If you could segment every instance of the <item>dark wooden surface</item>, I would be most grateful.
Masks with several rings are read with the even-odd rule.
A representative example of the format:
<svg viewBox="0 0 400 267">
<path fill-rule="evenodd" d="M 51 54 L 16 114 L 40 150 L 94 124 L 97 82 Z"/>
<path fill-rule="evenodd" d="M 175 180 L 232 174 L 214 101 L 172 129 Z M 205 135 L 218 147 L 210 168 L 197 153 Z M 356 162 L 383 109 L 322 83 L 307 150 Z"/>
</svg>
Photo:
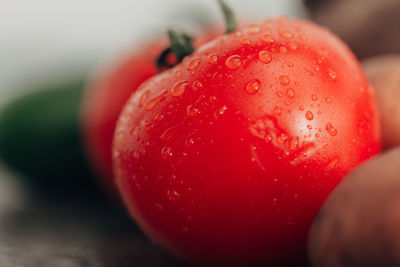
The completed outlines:
<svg viewBox="0 0 400 267">
<path fill-rule="evenodd" d="M 181 261 L 149 242 L 147 238 L 143 236 L 132 220 L 128 217 L 123 209 L 119 209 L 108 201 L 96 194 L 81 194 L 56 192 L 55 194 L 49 194 L 44 190 L 33 189 L 21 183 L 19 177 L 8 172 L 0 165 L 0 267 L 7 267 L 82 267 L 104 267 L 167 266 L 188 266 Z"/>
</svg>

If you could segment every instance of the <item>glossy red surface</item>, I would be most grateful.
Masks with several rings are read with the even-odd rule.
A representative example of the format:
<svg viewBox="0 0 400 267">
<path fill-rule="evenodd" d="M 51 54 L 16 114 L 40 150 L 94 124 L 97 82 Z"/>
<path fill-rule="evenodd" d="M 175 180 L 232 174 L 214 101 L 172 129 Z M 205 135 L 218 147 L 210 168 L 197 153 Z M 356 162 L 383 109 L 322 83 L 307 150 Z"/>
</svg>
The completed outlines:
<svg viewBox="0 0 400 267">
<path fill-rule="evenodd" d="M 284 18 L 278 18 L 219 38 L 203 46 L 194 54 L 186 58 L 181 64 L 146 81 L 129 100 L 120 115 L 115 134 L 113 149 L 114 169 L 119 189 L 130 212 L 147 235 L 155 242 L 192 262 L 209 265 L 264 264 L 293 264 L 300 265 L 306 262 L 306 239 L 313 218 L 326 197 L 347 173 L 361 162 L 380 151 L 380 134 L 372 88 L 367 81 L 358 62 L 346 45 L 331 33 L 309 22 Z"/>
</svg>

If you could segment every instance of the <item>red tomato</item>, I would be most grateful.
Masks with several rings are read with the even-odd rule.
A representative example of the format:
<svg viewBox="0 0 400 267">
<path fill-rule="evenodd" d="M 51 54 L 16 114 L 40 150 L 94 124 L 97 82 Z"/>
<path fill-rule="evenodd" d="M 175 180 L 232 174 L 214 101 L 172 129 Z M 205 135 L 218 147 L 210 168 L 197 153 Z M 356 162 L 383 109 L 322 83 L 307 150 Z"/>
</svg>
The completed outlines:
<svg viewBox="0 0 400 267">
<path fill-rule="evenodd" d="M 87 91 L 82 104 L 81 124 L 83 131 L 83 136 L 88 156 L 94 168 L 97 172 L 105 187 L 114 191 L 114 184 L 112 172 L 111 145 L 117 119 L 126 101 L 142 82 L 159 73 L 157 68 L 156 61 L 164 49 L 168 47 L 168 43 L 166 39 L 161 39 L 156 42 L 137 50 L 138 52 L 133 53 L 125 60 L 116 64 L 115 68 L 110 71 L 106 71 L 91 83 Z M 221 30 L 215 30 L 207 32 L 195 40 L 195 45 L 204 43 L 215 37 Z"/>
<path fill-rule="evenodd" d="M 321 204 L 346 173 L 363 161 L 380 151 L 380 133 L 372 88 L 367 81 L 358 62 L 347 46 L 327 30 L 308 22 L 279 18 L 221 37 L 203 46 L 177 66 L 145 82 L 126 104 L 117 124 L 113 148 L 114 171 L 120 191 L 131 214 L 150 238 L 176 254 L 195 263 L 211 265 L 264 264 L 271 266 L 286 264 L 300 265 L 306 262 L 306 239 L 312 221 Z"/>
</svg>

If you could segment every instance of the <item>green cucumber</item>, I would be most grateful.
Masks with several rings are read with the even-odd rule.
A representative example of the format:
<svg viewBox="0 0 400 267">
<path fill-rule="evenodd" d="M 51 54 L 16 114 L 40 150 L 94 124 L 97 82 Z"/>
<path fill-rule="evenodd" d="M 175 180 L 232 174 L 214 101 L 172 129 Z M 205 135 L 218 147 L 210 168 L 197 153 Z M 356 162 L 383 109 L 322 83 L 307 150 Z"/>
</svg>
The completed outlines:
<svg viewBox="0 0 400 267">
<path fill-rule="evenodd" d="M 76 79 L 51 84 L 33 92 L 22 96 L 12 101 L 0 111 L 0 160 L 23 176 L 30 182 L 35 184 L 48 185 L 55 188 L 75 188 L 79 186 L 87 186 L 92 180 L 84 155 L 81 143 L 78 125 L 79 108 L 83 90 L 84 79 Z"/>
</svg>

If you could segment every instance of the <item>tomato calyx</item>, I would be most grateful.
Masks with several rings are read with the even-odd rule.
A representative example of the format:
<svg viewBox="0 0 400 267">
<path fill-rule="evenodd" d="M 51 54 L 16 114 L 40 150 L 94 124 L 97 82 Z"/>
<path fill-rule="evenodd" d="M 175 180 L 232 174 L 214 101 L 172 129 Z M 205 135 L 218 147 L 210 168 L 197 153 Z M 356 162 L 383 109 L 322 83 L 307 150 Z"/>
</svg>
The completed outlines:
<svg viewBox="0 0 400 267">
<path fill-rule="evenodd" d="M 166 68 L 170 68 L 179 63 L 183 60 L 183 58 L 193 53 L 194 49 L 192 42 L 192 37 L 184 33 L 178 33 L 172 30 L 169 30 L 168 33 L 171 45 L 161 53 L 156 63 L 159 70 Z M 176 62 L 170 62 L 169 57 L 171 53 L 175 56 Z"/>
<path fill-rule="evenodd" d="M 156 60 L 156 64 L 159 71 L 161 71 L 167 68 L 171 68 L 176 65 L 180 63 L 184 58 L 194 52 L 194 48 L 192 42 L 192 37 L 185 33 L 179 33 L 169 29 L 168 34 L 170 42 L 170 47 L 166 48 L 160 55 Z M 217 0 L 220 7 L 224 15 L 226 27 L 225 33 L 227 34 L 232 32 L 236 29 L 237 25 L 236 18 L 232 9 L 222 0 Z M 171 55 L 173 55 L 175 59 L 171 61 Z"/>
</svg>

